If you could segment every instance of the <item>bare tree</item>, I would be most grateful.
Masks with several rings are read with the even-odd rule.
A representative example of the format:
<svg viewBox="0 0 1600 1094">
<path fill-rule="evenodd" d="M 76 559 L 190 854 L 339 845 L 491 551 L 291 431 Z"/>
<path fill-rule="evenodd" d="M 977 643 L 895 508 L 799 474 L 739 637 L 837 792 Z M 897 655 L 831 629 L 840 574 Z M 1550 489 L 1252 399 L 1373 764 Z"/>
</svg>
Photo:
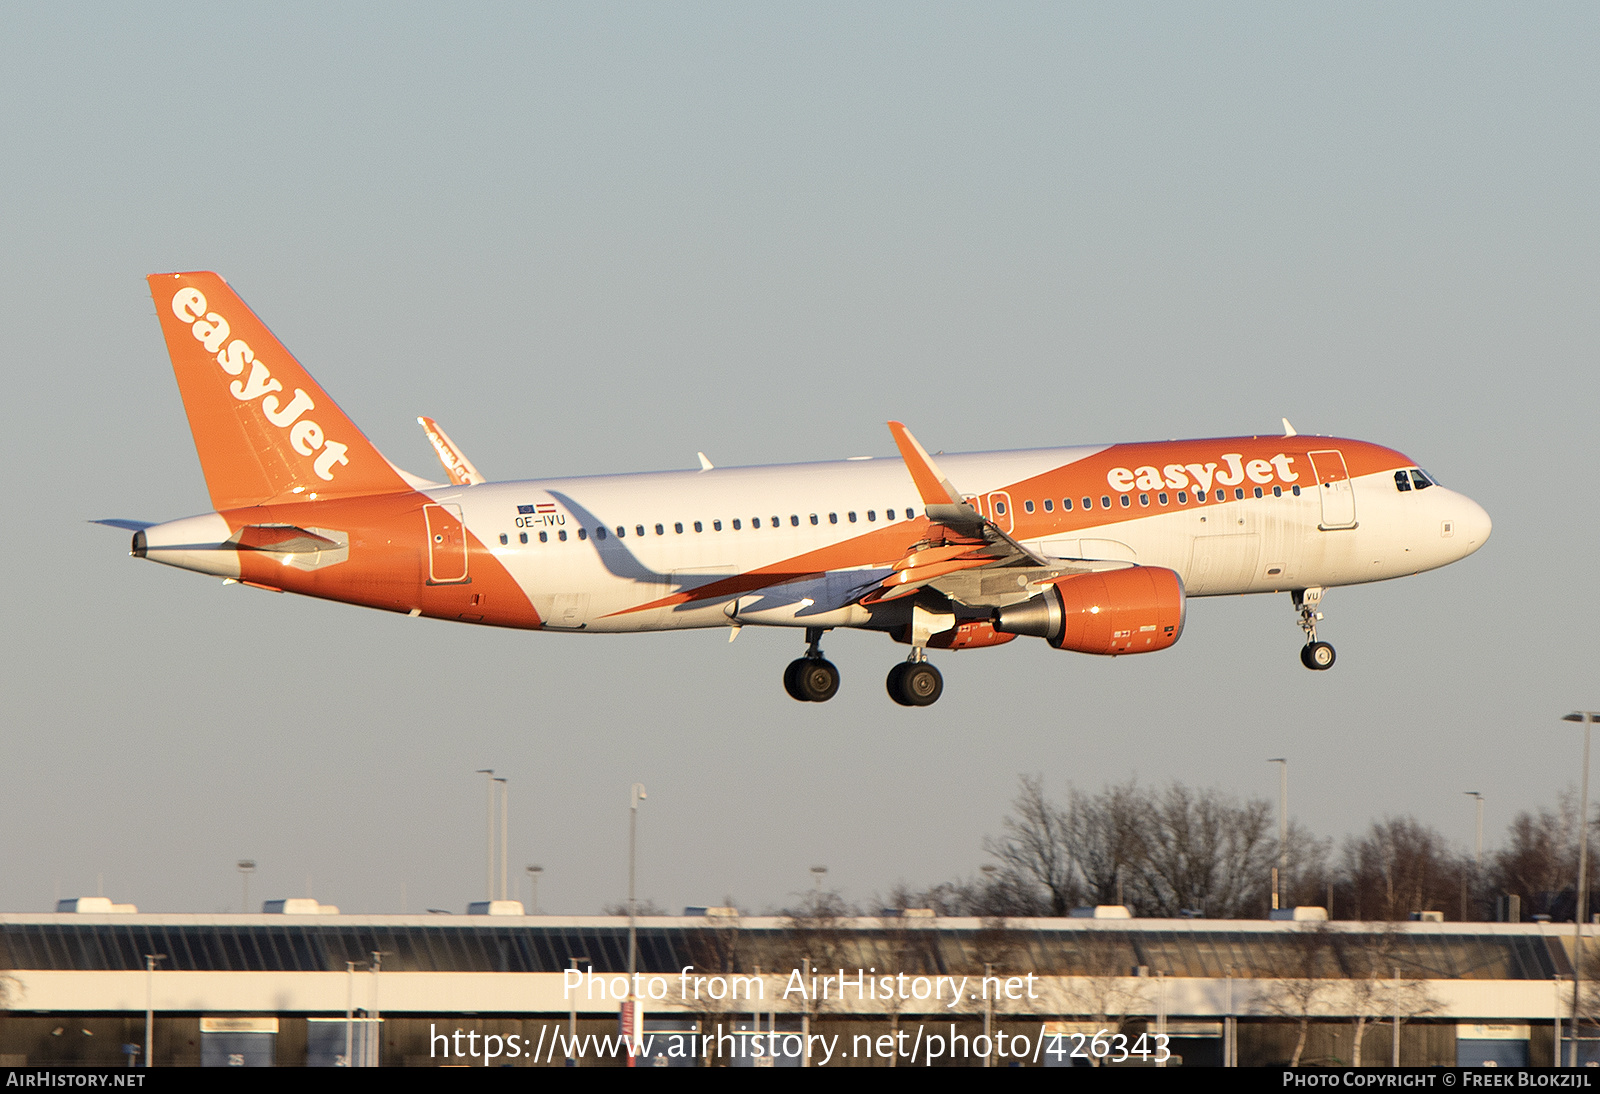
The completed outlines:
<svg viewBox="0 0 1600 1094">
<path fill-rule="evenodd" d="M 1012 804 L 1013 813 L 1004 818 L 1002 824 L 1004 835 L 998 839 L 985 839 L 986 850 L 1001 862 L 1005 883 L 1023 906 L 1020 913 L 1065 916 L 1076 903 L 1077 891 L 1074 875 L 1069 817 L 1045 798 L 1042 775 L 1020 777 L 1021 789 Z"/>
<path fill-rule="evenodd" d="M 1311 1020 L 1337 993 L 1342 984 L 1341 972 L 1332 947 L 1331 930 L 1322 922 L 1301 923 L 1299 930 L 1287 937 L 1288 953 L 1280 979 L 1263 982 L 1267 989 L 1256 996 L 1254 1007 L 1263 1013 L 1292 1020 L 1297 1023 L 1297 1038 L 1289 1066 L 1298 1068 L 1307 1042 Z"/>
<path fill-rule="evenodd" d="M 1554 808 L 1541 808 L 1534 812 L 1523 811 L 1517 814 L 1507 828 L 1507 844 L 1493 855 L 1487 867 L 1487 886 L 1495 893 L 1519 897 L 1524 915 L 1552 914 L 1552 896 L 1574 888 L 1578 856 L 1579 810 L 1576 794 L 1569 788 L 1559 796 Z"/>
<path fill-rule="evenodd" d="M 1137 868 L 1140 879 L 1140 909 L 1159 916 L 1174 917 L 1191 908 L 1213 918 L 1237 918 L 1246 912 L 1277 854 L 1277 841 L 1268 837 L 1272 826 L 1272 806 L 1264 800 L 1239 801 L 1214 790 L 1194 790 L 1175 782 L 1164 793 L 1149 796 L 1140 812 Z"/>
<path fill-rule="evenodd" d="M 1385 922 L 1378 930 L 1358 935 L 1330 935 L 1331 939 L 1340 950 L 1349 977 L 1345 982 L 1345 1003 L 1353 1025 L 1352 1067 L 1362 1067 L 1363 1038 L 1367 1025 L 1388 1019 L 1394 1022 L 1394 1037 L 1397 1043 L 1401 1026 L 1411 1019 L 1438 1012 L 1443 1005 L 1428 992 L 1425 981 L 1404 974 L 1405 963 L 1401 954 L 1403 934 L 1397 925 Z"/>
<path fill-rule="evenodd" d="M 1147 852 L 1146 836 L 1142 821 L 1150 806 L 1147 794 L 1131 780 L 1124 784 L 1108 785 L 1095 796 L 1071 792 L 1067 813 L 1069 838 L 1088 903 L 1098 905 L 1128 903 L 1127 891 L 1136 881 L 1136 865 Z"/>
<path fill-rule="evenodd" d="M 1349 838 L 1344 845 L 1344 867 L 1352 892 L 1355 913 L 1359 918 L 1393 921 L 1409 918 L 1410 913 L 1454 907 L 1462 885 L 1466 883 L 1472 872 L 1470 860 L 1452 851 L 1442 834 L 1413 817 L 1390 817 L 1372 824 L 1366 836 Z"/>
</svg>

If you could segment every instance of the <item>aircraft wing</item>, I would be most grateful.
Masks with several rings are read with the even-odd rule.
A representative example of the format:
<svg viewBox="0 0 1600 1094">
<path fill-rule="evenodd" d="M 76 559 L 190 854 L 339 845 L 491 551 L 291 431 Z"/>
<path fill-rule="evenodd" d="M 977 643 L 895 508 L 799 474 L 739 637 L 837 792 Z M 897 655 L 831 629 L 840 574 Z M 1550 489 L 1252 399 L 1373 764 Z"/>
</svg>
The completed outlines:
<svg viewBox="0 0 1600 1094">
<path fill-rule="evenodd" d="M 1124 568 L 1128 562 L 1049 558 L 1028 548 L 980 514 L 952 483 L 902 422 L 887 423 L 919 494 L 931 525 L 927 542 L 920 543 L 894 565 L 892 572 L 860 598 L 866 604 L 908 597 L 926 586 L 967 606 L 1002 606 L 1032 596 L 1031 583 L 1071 573 Z"/>
</svg>

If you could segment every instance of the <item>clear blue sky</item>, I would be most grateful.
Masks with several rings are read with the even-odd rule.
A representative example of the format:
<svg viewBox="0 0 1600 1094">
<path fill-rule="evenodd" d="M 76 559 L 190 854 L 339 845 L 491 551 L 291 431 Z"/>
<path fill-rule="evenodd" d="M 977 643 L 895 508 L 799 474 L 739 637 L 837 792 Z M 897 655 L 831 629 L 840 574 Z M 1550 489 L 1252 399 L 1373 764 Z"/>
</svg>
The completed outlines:
<svg viewBox="0 0 1600 1094">
<path fill-rule="evenodd" d="M 95 888 L 150 910 L 220 911 L 238 902 L 237 857 L 257 859 L 256 897 L 305 894 L 363 912 L 461 906 L 482 890 L 482 766 L 510 776 L 513 868 L 542 863 L 546 909 L 588 913 L 625 892 L 627 785 L 645 781 L 639 892 L 669 907 L 733 898 L 752 910 L 784 903 L 822 862 L 847 899 L 974 872 L 1023 771 L 1058 791 L 1136 775 L 1275 797 L 1274 755 L 1290 757 L 1294 815 L 1337 837 L 1387 813 L 1411 812 L 1470 846 L 1473 789 L 1485 792 L 1491 845 L 1511 816 L 1576 781 L 1577 737 L 1558 715 L 1600 702 L 1595 611 L 1600 12 L 1593 5 L 746 5 L 163 5 L 9 5 L 0 11 L 0 304 L 7 467 L 0 909 L 28 911 Z M 901 417 L 931 449 L 964 450 L 1274 431 L 1285 414 L 1300 428 L 1394 445 L 1489 509 L 1496 534 L 1481 553 L 1440 573 L 1327 595 L 1324 634 L 1341 653 L 1334 672 L 1306 673 L 1287 596 L 1201 601 L 1174 651 L 1111 661 L 1057 654 L 1036 641 L 940 657 L 947 695 L 929 711 L 894 707 L 881 679 L 904 649 L 866 634 L 829 636 L 845 685 L 829 705 L 794 704 L 778 681 L 801 638 L 785 631 L 610 637 L 523 634 L 418 621 L 235 587 L 126 558 L 126 535 L 83 522 L 112 515 L 161 521 L 206 510 L 206 495 L 143 275 L 196 267 L 220 270 L 395 462 L 436 473 L 415 416 L 435 415 L 491 478 L 689 467 L 700 449 L 721 466 L 893 452 L 883 421 Z"/>
</svg>

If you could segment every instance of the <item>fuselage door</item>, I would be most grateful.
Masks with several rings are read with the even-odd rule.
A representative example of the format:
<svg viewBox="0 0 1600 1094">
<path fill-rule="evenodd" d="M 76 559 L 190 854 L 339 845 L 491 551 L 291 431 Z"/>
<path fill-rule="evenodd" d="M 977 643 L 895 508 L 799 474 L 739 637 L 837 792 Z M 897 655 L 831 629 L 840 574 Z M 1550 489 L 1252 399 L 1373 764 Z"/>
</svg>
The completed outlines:
<svg viewBox="0 0 1600 1094">
<path fill-rule="evenodd" d="M 1308 453 L 1318 485 L 1322 517 L 1319 527 L 1323 531 L 1356 528 L 1355 502 L 1352 484 L 1341 452 L 1337 450 L 1323 450 Z"/>
<path fill-rule="evenodd" d="M 423 508 L 428 542 L 429 584 L 455 584 L 468 582 L 468 554 L 466 533 L 461 508 L 456 505 L 427 504 Z"/>
<path fill-rule="evenodd" d="M 991 492 L 985 497 L 986 517 L 1005 534 L 1010 534 L 1013 529 L 1013 518 L 1011 502 L 1008 492 Z"/>
</svg>

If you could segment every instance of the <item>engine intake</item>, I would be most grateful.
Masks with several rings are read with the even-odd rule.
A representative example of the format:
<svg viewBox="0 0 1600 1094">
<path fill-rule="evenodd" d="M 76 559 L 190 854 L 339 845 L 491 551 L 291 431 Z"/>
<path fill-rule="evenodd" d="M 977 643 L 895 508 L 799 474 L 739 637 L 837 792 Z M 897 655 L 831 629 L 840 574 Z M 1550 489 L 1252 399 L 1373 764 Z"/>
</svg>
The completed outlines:
<svg viewBox="0 0 1600 1094">
<path fill-rule="evenodd" d="M 996 632 L 1043 637 L 1056 649 L 1111 656 L 1158 651 L 1174 645 L 1182 634 L 1186 611 L 1186 596 L 1180 576 L 1168 568 L 1136 566 L 1123 569 L 1067 576 L 1051 582 L 1044 592 L 1025 602 L 996 610 L 992 624 Z"/>
</svg>

